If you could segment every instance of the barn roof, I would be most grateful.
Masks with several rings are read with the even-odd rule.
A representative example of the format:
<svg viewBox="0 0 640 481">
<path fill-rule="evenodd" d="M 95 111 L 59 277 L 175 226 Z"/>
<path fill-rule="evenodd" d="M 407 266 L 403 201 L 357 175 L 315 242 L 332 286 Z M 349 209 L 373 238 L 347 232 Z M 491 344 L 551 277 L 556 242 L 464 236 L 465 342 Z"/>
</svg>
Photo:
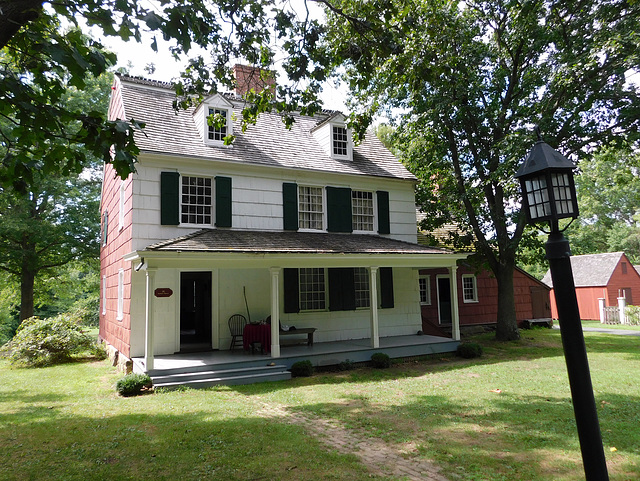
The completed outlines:
<svg viewBox="0 0 640 481">
<path fill-rule="evenodd" d="M 591 287 L 606 286 L 609 282 L 614 270 L 624 255 L 622 251 L 613 253 L 591 254 L 570 257 L 573 274 L 575 287 Z M 547 272 L 541 281 L 553 288 L 550 271 Z"/>
</svg>

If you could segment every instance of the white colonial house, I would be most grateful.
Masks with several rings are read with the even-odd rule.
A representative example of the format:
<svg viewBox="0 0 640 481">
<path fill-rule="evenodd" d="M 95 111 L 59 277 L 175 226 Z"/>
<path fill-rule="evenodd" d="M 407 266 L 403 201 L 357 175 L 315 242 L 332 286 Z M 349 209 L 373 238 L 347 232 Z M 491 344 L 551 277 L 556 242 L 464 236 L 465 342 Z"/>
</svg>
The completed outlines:
<svg viewBox="0 0 640 481">
<path fill-rule="evenodd" d="M 419 269 L 444 268 L 455 277 L 456 261 L 467 256 L 417 244 L 414 193 L 415 178 L 372 134 L 356 147 L 342 113 L 325 111 L 313 117 L 296 115 L 292 129 L 287 129 L 278 113 L 265 113 L 243 133 L 239 121 L 246 103 L 241 92 L 211 95 L 195 108 L 177 112 L 171 107 L 176 95 L 168 83 L 121 76 L 114 80 L 109 115 L 111 119 L 134 119 L 147 123 L 143 134 L 135 134 L 140 153 L 135 173 L 121 181 L 109 163 L 105 165 L 101 207 L 103 226 L 101 261 L 102 293 L 100 337 L 125 358 L 139 358 L 142 371 L 154 370 L 154 358 L 179 353 L 229 350 L 232 338 L 227 320 L 236 313 L 253 322 L 270 317 L 270 346 L 263 346 L 274 359 L 285 355 L 288 348 L 281 348 L 282 326 L 316 329 L 314 347 L 325 343 L 364 339 L 373 350 L 379 347 L 381 339 L 397 336 L 414 336 L 422 329 Z M 457 304 L 452 303 L 453 339 L 458 339 Z M 226 124 L 209 125 L 206 118 L 214 113 L 225 118 Z M 250 69 L 238 67 L 236 73 L 239 86 Z M 230 133 L 236 140 L 225 146 L 222 139 Z"/>
</svg>

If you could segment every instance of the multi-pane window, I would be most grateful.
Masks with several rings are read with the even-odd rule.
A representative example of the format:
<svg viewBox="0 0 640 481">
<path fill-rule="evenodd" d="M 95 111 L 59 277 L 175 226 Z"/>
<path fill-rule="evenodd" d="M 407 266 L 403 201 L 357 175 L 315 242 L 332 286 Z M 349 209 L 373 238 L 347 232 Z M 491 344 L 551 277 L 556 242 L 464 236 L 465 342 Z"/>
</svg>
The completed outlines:
<svg viewBox="0 0 640 481">
<path fill-rule="evenodd" d="M 324 310 L 326 307 L 326 297 L 325 268 L 301 268 L 299 271 L 299 276 L 300 310 Z"/>
<path fill-rule="evenodd" d="M 228 110 L 224 109 L 214 108 L 209 108 L 209 116 L 214 115 L 214 120 L 213 124 L 208 125 L 208 139 L 211 140 L 223 142 L 225 137 L 227 136 Z M 216 122 L 215 120 L 220 120 L 220 118 L 224 119 L 224 123 L 220 122 Z"/>
<path fill-rule="evenodd" d="M 119 268 L 118 275 L 118 280 L 117 315 L 116 320 L 122 320 L 124 316 L 124 270 Z"/>
<path fill-rule="evenodd" d="M 355 268 L 354 273 L 355 295 L 356 307 L 366 308 L 370 307 L 370 302 L 369 273 L 366 268 Z"/>
<path fill-rule="evenodd" d="M 298 197 L 299 229 L 306 229 L 323 230 L 323 190 L 321 187 L 299 186 L 298 191 Z"/>
<path fill-rule="evenodd" d="M 354 190 L 352 193 L 352 222 L 353 230 L 358 231 L 374 231 L 374 209 L 373 192 L 363 191 L 358 191 Z"/>
<path fill-rule="evenodd" d="M 419 276 L 419 281 L 420 303 L 423 305 L 430 305 L 431 303 L 430 280 L 430 276 L 426 275 L 422 275 L 424 276 Z"/>
<path fill-rule="evenodd" d="M 476 277 L 473 275 L 463 275 L 462 278 L 463 302 L 478 302 L 477 290 Z"/>
<path fill-rule="evenodd" d="M 107 293 L 106 291 L 107 287 L 106 275 L 103 275 L 102 282 L 102 314 L 105 315 L 106 313 Z"/>
<path fill-rule="evenodd" d="M 337 156 L 348 156 L 348 143 L 347 128 L 338 126 L 332 126 L 332 144 L 333 154 Z"/>
<path fill-rule="evenodd" d="M 212 222 L 212 178 L 187 176 L 182 176 L 181 185 L 181 223 L 190 224 L 199 224 L 210 225 Z"/>
</svg>

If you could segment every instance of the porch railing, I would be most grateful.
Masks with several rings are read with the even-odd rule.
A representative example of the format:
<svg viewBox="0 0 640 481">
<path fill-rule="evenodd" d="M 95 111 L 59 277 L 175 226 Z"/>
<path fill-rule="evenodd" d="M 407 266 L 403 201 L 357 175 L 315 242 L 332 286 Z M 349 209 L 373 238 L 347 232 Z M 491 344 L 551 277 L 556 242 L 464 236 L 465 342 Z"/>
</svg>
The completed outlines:
<svg viewBox="0 0 640 481">
<path fill-rule="evenodd" d="M 620 311 L 618 306 L 607 306 L 603 308 L 604 315 L 602 320 L 601 318 L 601 323 L 606 324 L 620 324 Z"/>
<path fill-rule="evenodd" d="M 604 306 L 605 300 L 604 298 L 599 299 L 600 317 L 600 322 L 603 324 L 615 324 L 636 325 L 640 325 L 640 306 L 627 305 L 625 298 L 618 298 L 618 306 Z"/>
</svg>

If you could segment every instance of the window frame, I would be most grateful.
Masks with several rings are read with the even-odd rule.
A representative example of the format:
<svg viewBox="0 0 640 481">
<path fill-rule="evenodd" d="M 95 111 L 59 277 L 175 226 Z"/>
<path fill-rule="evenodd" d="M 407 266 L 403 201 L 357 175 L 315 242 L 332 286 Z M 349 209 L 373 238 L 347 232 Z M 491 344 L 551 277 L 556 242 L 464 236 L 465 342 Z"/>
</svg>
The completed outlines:
<svg viewBox="0 0 640 481">
<path fill-rule="evenodd" d="M 331 157 L 337 159 L 342 159 L 351 160 L 353 155 L 353 148 L 351 138 L 351 130 L 343 123 L 331 122 L 329 128 L 330 149 Z M 344 150 L 346 151 L 344 154 L 336 153 L 335 149 L 336 149 L 334 134 L 334 129 L 342 129 L 346 138 L 343 140 L 339 140 L 339 142 L 345 142 Z"/>
<path fill-rule="evenodd" d="M 376 233 L 378 228 L 377 221 L 377 205 L 375 192 L 368 190 L 361 190 L 351 189 L 352 220 L 353 232 L 357 233 L 374 234 Z M 354 198 L 359 194 L 367 194 L 370 196 L 371 206 L 371 213 L 369 214 L 356 213 L 356 208 L 361 206 L 356 206 L 356 200 L 361 200 Z M 366 230 L 356 228 L 359 224 L 356 220 L 358 216 L 365 216 L 371 219 L 371 229 Z"/>
<path fill-rule="evenodd" d="M 102 279 L 102 311 L 101 309 L 102 315 L 106 315 L 107 309 L 106 310 L 107 298 L 107 276 L 103 274 Z"/>
<path fill-rule="evenodd" d="M 356 309 L 370 309 L 371 305 L 370 271 L 367 267 L 354 267 L 354 285 Z M 365 283 L 367 287 L 364 287 Z"/>
<path fill-rule="evenodd" d="M 432 305 L 431 286 L 430 281 L 431 275 L 425 274 L 420 274 L 418 278 L 419 295 L 420 305 L 428 306 Z M 424 291 L 426 294 L 425 298 L 427 299 L 423 300 L 423 296 L 422 281 L 424 281 L 425 288 Z"/>
<path fill-rule="evenodd" d="M 302 268 L 298 268 L 298 286 L 299 290 L 298 294 L 299 312 L 319 312 L 328 310 L 329 301 L 328 297 L 328 280 L 327 269 L 325 268 L 312 267 L 306 268 L 300 267 Z M 322 290 L 311 290 L 306 288 L 306 286 L 315 284 L 314 279 L 309 282 L 303 283 L 303 277 L 305 277 L 305 282 L 308 271 L 313 271 L 322 272 Z M 321 301 L 314 299 L 311 300 L 303 299 L 303 296 L 311 294 L 322 294 L 323 298 Z M 309 304 L 314 303 L 315 302 L 323 302 L 323 307 L 313 307 L 309 308 Z"/>
<path fill-rule="evenodd" d="M 201 104 L 202 114 L 201 121 L 203 125 L 202 128 L 202 135 L 205 145 L 229 148 L 233 145 L 224 145 L 224 137 L 229 136 L 233 136 L 233 105 L 219 94 L 218 94 Z M 226 134 L 217 139 L 215 137 L 215 126 L 209 126 L 208 118 L 212 109 L 215 115 L 216 110 L 226 112 L 226 122 L 225 126 L 226 130 Z M 211 128 L 215 138 L 209 138 Z"/>
<path fill-rule="evenodd" d="M 121 321 L 124 319 L 124 269 L 120 268 L 118 271 L 118 283 L 117 290 L 118 288 L 117 305 L 117 309 L 116 320 Z"/>
<path fill-rule="evenodd" d="M 308 185 L 298 185 L 297 199 L 298 213 L 298 230 L 304 232 L 325 232 L 327 228 L 327 217 L 326 219 L 327 203 L 325 189 L 323 186 L 312 185 L 306 184 Z M 318 211 L 306 210 L 303 209 L 301 203 L 301 198 L 305 189 L 317 189 L 320 191 L 321 205 L 321 211 L 319 211 L 320 217 L 321 228 L 305 227 L 302 226 L 302 218 L 303 214 L 318 214 Z M 318 197 L 316 193 L 313 197 Z M 309 224 L 311 223 L 309 219 Z"/>
<path fill-rule="evenodd" d="M 461 278 L 461 287 L 462 293 L 463 303 L 475 303 L 479 302 L 478 297 L 477 281 L 477 277 L 473 274 L 463 274 Z M 465 280 L 472 280 L 472 285 L 470 288 L 465 286 Z M 471 288 L 472 298 L 467 298 L 467 292 Z"/>
<path fill-rule="evenodd" d="M 118 229 L 121 230 L 124 228 L 125 208 L 125 201 L 126 187 L 125 180 L 121 180 L 119 188 L 119 200 L 118 225 Z"/>
<path fill-rule="evenodd" d="M 179 183 L 179 216 L 178 221 L 180 226 L 193 227 L 200 227 L 204 226 L 213 227 L 215 220 L 214 210 L 215 204 L 215 178 L 210 176 L 206 176 L 186 174 L 181 173 Z M 186 215 L 188 216 L 195 215 L 197 220 L 198 216 L 208 216 L 204 213 L 200 214 L 183 213 L 183 206 L 195 206 L 196 208 L 201 205 L 197 203 L 197 197 L 201 194 L 195 193 L 196 201 L 195 205 L 190 203 L 186 204 L 182 201 L 185 195 L 191 197 L 191 193 L 185 194 L 183 190 L 185 186 L 184 181 L 185 178 L 202 179 L 205 181 L 209 180 L 209 186 L 210 191 L 208 195 L 210 202 L 209 204 L 200 204 L 204 207 L 209 207 L 209 223 L 203 222 L 183 222 L 183 216 Z M 202 196 L 208 196 L 205 192 Z M 207 185 L 203 185 L 202 187 L 207 188 Z M 201 187 L 195 184 L 196 188 Z"/>
</svg>

